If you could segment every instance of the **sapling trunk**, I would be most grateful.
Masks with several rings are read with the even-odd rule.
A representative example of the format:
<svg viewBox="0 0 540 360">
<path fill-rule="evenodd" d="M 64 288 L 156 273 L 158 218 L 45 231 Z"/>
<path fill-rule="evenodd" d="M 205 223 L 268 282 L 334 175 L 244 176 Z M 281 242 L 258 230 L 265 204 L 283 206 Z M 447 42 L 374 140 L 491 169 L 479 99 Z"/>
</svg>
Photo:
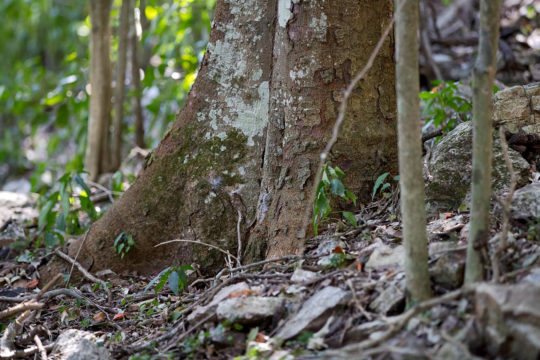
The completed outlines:
<svg viewBox="0 0 540 360">
<path fill-rule="evenodd" d="M 396 77 L 398 120 L 398 138 L 401 204 L 405 254 L 405 268 L 409 300 L 416 301 L 422 301 L 431 297 L 431 290 L 428 269 L 428 260 L 425 207 L 425 198 L 421 159 L 422 153 L 422 146 L 420 122 L 418 54 L 418 35 L 419 7 L 418 0 L 402 0 L 407 2 L 396 16 Z M 401 1 L 396 0 L 396 9 Z"/>
<path fill-rule="evenodd" d="M 491 194 L 492 150 L 492 117 L 493 109 L 492 94 L 497 62 L 496 56 L 498 47 L 499 27 L 500 0 L 482 0 L 480 4 L 480 21 L 478 54 L 473 72 L 473 159 L 472 182 L 472 196 L 470 230 L 468 245 L 465 282 L 470 283 L 484 280 L 484 268 L 486 264 L 488 247 L 489 225 L 489 213 Z"/>
</svg>

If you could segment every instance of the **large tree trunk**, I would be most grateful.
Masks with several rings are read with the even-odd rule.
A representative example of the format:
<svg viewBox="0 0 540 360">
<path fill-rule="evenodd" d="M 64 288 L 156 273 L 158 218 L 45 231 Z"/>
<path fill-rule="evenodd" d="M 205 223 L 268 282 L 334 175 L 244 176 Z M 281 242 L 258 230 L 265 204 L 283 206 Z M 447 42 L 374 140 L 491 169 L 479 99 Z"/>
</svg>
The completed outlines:
<svg viewBox="0 0 540 360">
<path fill-rule="evenodd" d="M 210 41 L 195 83 L 175 123 L 148 159 L 146 168 L 133 185 L 90 230 L 79 259 L 97 269 L 132 270 L 148 273 L 172 264 L 197 264 L 206 272 L 214 271 L 223 265 L 223 254 L 204 246 L 177 242 L 155 249 L 157 243 L 177 238 L 196 240 L 219 246 L 236 254 L 239 235 L 243 252 L 248 259 L 294 252 L 301 248 L 306 235 L 298 232 L 312 184 L 319 154 L 330 134 L 344 87 L 364 64 L 392 15 L 392 1 L 343 1 L 249 0 L 241 1 L 217 1 Z M 347 172 L 346 185 L 366 201 L 375 177 L 386 171 L 397 172 L 396 149 L 393 42 L 390 38 L 385 44 L 377 62 L 352 96 L 341 135 L 329 160 Z M 122 259 L 114 252 L 113 241 L 121 231 L 133 235 L 137 245 Z M 80 244 L 74 243 L 69 251 L 74 255 Z M 242 220 L 239 233 L 236 226 L 240 216 Z"/>
</svg>

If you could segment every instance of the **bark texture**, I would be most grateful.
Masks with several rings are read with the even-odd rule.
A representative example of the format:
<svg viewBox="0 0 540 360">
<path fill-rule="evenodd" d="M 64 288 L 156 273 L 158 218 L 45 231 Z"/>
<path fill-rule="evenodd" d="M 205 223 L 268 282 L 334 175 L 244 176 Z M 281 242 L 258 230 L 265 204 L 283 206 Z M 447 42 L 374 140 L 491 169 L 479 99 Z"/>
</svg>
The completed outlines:
<svg viewBox="0 0 540 360">
<path fill-rule="evenodd" d="M 484 280 L 484 268 L 487 258 L 489 230 L 489 213 L 491 194 L 492 150 L 493 145 L 492 128 L 493 103 L 492 98 L 494 81 L 497 64 L 497 54 L 499 34 L 500 0 L 482 0 L 480 4 L 480 22 L 478 55 L 473 72 L 473 155 L 472 190 L 470 232 L 468 242 L 467 261 L 466 265 L 465 282 L 470 283 Z"/>
<path fill-rule="evenodd" d="M 109 162 L 109 132 L 111 104 L 111 73 L 110 50 L 110 13 L 112 0 L 90 0 L 90 15 L 92 28 L 91 33 L 91 39 L 90 60 L 91 64 L 90 77 L 91 92 L 90 99 L 90 112 L 88 128 L 88 136 L 86 154 L 86 167 L 89 172 L 90 179 L 95 181 L 101 173 L 108 170 Z"/>
<path fill-rule="evenodd" d="M 361 68 L 393 13 L 391 0 L 378 2 L 350 0 L 339 1 L 257 0 L 233 1 L 217 1 L 210 41 L 196 80 L 175 123 L 148 159 L 145 169 L 133 185 L 91 229 L 79 257 L 95 270 L 110 268 L 116 271 L 129 270 L 150 273 L 172 264 L 197 264 L 203 272 L 215 271 L 223 265 L 223 254 L 202 245 L 174 243 L 154 248 L 160 242 L 178 238 L 203 241 L 236 253 L 240 236 L 243 254 L 249 259 L 294 252 L 302 246 L 305 234 L 297 233 L 308 196 L 319 154 L 331 132 L 342 90 L 355 72 Z M 347 186 L 367 199 L 375 178 L 384 171 L 396 172 L 395 92 L 394 87 L 393 40 L 389 39 L 371 72 L 358 88 L 351 100 L 343 130 L 331 158 L 332 163 L 347 171 Z M 121 232 L 131 234 L 137 243 L 122 261 L 113 249 L 114 238 Z M 80 246 L 76 241 L 69 250 L 73 255 Z M 241 216 L 241 224 L 237 232 L 237 222 Z"/>
<path fill-rule="evenodd" d="M 402 1 L 407 1 L 396 17 L 396 79 L 398 126 L 398 137 L 401 201 L 401 207 L 405 253 L 405 269 L 407 281 L 407 288 L 411 301 L 422 301 L 431 297 L 431 291 L 428 267 L 428 253 L 426 229 L 425 195 L 422 168 L 422 137 L 420 124 L 419 87 L 418 44 L 419 0 L 396 0 L 396 9 Z"/>
<path fill-rule="evenodd" d="M 133 13 L 132 0 L 122 0 L 119 22 L 118 39 L 118 54 L 114 101 L 114 114 L 112 130 L 111 148 L 112 152 L 111 169 L 117 169 L 121 163 L 122 155 L 122 127 L 124 112 L 125 84 L 127 59 L 127 48 L 129 32 L 129 21 L 130 11 Z"/>
</svg>

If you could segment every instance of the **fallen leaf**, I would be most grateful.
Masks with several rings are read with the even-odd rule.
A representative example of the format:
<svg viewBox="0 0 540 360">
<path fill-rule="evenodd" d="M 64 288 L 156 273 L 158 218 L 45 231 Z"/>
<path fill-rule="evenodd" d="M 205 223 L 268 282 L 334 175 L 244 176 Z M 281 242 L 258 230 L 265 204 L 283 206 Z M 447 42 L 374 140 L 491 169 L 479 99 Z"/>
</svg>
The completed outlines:
<svg viewBox="0 0 540 360">
<path fill-rule="evenodd" d="M 357 258 L 355 261 L 356 263 L 357 271 L 361 272 L 362 270 L 362 264 Z"/>
<path fill-rule="evenodd" d="M 229 298 L 247 297 L 248 296 L 251 294 L 251 290 L 249 289 L 244 289 L 240 291 L 232 292 L 233 293 L 229 294 Z"/>
<path fill-rule="evenodd" d="M 337 245 L 339 246 L 336 246 L 332 251 L 332 253 L 337 254 L 344 254 L 344 252 L 341 246 Z"/>
<path fill-rule="evenodd" d="M 35 288 L 38 284 L 39 283 L 39 279 L 35 279 L 35 280 L 28 282 L 25 287 L 27 289 L 31 289 Z"/>
<path fill-rule="evenodd" d="M 445 220 L 450 218 L 456 215 L 454 214 L 456 213 L 451 213 L 451 212 L 449 213 L 444 213 L 443 218 Z"/>
<path fill-rule="evenodd" d="M 94 321 L 99 322 L 103 321 L 104 319 L 105 321 L 106 315 L 102 312 L 101 312 L 97 313 L 97 314 L 93 316 Z"/>
<path fill-rule="evenodd" d="M 268 337 L 263 334 L 260 331 L 255 338 L 254 341 L 260 343 L 266 343 L 268 341 Z"/>
<path fill-rule="evenodd" d="M 126 318 L 127 318 L 127 314 L 125 313 L 118 313 L 114 315 L 113 320 L 114 321 L 118 320 L 122 320 Z"/>
</svg>

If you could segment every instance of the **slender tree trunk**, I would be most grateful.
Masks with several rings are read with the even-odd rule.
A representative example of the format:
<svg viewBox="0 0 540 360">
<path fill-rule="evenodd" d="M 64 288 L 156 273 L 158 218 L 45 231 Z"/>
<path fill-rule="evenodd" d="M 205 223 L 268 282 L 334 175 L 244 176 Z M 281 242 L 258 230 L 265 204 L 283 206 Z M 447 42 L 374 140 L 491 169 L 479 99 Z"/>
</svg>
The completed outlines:
<svg viewBox="0 0 540 360">
<path fill-rule="evenodd" d="M 90 60 L 91 64 L 90 77 L 91 92 L 90 99 L 90 114 L 88 128 L 88 137 L 86 153 L 86 167 L 89 172 L 89 176 L 91 180 L 96 180 L 101 173 L 108 170 L 109 164 L 109 133 L 111 102 L 111 74 L 110 51 L 110 13 L 112 0 L 90 0 L 90 16 L 92 25 L 91 36 L 91 43 Z"/>
<path fill-rule="evenodd" d="M 122 126 L 124 114 L 125 82 L 126 76 L 127 54 L 127 48 L 129 32 L 129 22 L 130 12 L 133 12 L 132 0 L 123 0 L 120 13 L 118 37 L 118 54 L 116 80 L 114 102 L 114 112 L 112 142 L 111 146 L 112 154 L 111 168 L 115 170 L 119 167 L 122 159 Z"/>
<path fill-rule="evenodd" d="M 402 222 L 403 226 L 405 254 L 405 269 L 410 300 L 421 301 L 431 298 L 431 290 L 428 269 L 428 258 L 424 186 L 422 170 L 422 148 L 419 97 L 418 44 L 419 0 L 396 0 L 396 9 L 402 1 L 407 1 L 396 17 L 396 80 L 398 124 L 398 139 Z"/>
<path fill-rule="evenodd" d="M 493 87 L 497 64 L 497 54 L 499 34 L 500 0 L 482 0 L 480 4 L 480 21 L 478 54 L 473 73 L 473 156 L 472 189 L 471 224 L 468 246 L 465 282 L 470 283 L 484 280 L 484 271 L 488 254 L 489 220 L 489 214 L 491 195 L 492 149 L 492 124 L 493 104 L 492 99 Z"/>
<path fill-rule="evenodd" d="M 142 93 L 141 86 L 139 61 L 137 27 L 137 20 L 135 17 L 134 9 L 132 7 L 130 16 L 131 22 L 130 31 L 131 57 L 132 85 L 134 90 L 133 105 L 133 111 L 135 122 L 135 144 L 141 148 L 145 148 L 144 135 L 144 123 L 143 112 L 141 102 L 141 97 Z"/>
<path fill-rule="evenodd" d="M 196 264 L 206 273 L 218 270 L 224 262 L 222 253 L 205 246 L 178 242 L 155 248 L 155 244 L 177 238 L 203 241 L 237 254 L 240 239 L 240 252 L 248 259 L 294 252 L 303 246 L 304 234 L 298 233 L 309 195 L 319 154 L 330 136 L 343 90 L 357 70 L 362 68 L 386 25 L 392 16 L 392 1 L 360 2 L 356 0 L 299 2 L 295 0 L 218 0 L 209 43 L 196 80 L 178 117 L 162 141 L 149 157 L 145 169 L 132 186 L 91 229 L 79 257 L 95 270 L 109 268 L 116 271 L 133 270 L 150 273 L 172 264 Z M 389 38 L 371 71 L 352 96 L 342 132 L 330 160 L 347 172 L 348 187 L 367 200 L 375 178 L 386 170 L 396 173 L 397 163 L 393 50 L 393 39 Z M 113 241 L 121 231 L 133 235 L 136 245 L 121 261 L 114 250 Z M 75 254 L 80 244 L 76 242 L 70 247 L 70 253 Z"/>
</svg>

